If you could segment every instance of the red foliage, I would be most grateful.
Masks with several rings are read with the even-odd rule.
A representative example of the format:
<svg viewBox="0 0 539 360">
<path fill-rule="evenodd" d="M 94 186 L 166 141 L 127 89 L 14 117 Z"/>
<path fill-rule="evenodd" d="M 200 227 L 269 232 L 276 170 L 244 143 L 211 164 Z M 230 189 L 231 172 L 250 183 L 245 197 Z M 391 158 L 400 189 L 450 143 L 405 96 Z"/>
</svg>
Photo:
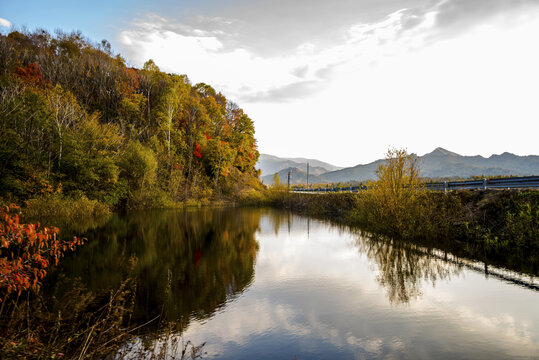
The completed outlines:
<svg viewBox="0 0 539 360">
<path fill-rule="evenodd" d="M 40 86 L 47 85 L 50 83 L 44 76 L 38 63 L 31 63 L 24 67 L 17 67 L 14 73 L 27 83 L 32 85 L 36 85 Z"/>
<path fill-rule="evenodd" d="M 202 151 L 201 147 L 197 141 L 195 144 L 195 146 L 194 155 L 199 159 L 201 159 L 203 155 L 202 156 Z"/>
<path fill-rule="evenodd" d="M 202 252 L 199 250 L 197 250 L 194 255 L 195 266 L 196 265 L 197 267 L 200 261 L 202 256 Z"/>
<path fill-rule="evenodd" d="M 208 134 L 206 133 L 204 134 L 207 140 L 210 140 L 212 137 Z"/>
<path fill-rule="evenodd" d="M 0 291 L 10 293 L 15 291 L 20 294 L 22 290 L 32 289 L 38 291 L 40 287 L 39 280 L 45 277 L 50 264 L 56 265 L 67 249 L 72 250 L 77 246 L 82 244 L 83 240 L 76 237 L 69 241 L 57 240 L 58 228 L 54 227 L 39 229 L 41 224 L 20 224 L 19 219 L 19 207 L 13 204 L 9 206 L 0 208 Z"/>
</svg>

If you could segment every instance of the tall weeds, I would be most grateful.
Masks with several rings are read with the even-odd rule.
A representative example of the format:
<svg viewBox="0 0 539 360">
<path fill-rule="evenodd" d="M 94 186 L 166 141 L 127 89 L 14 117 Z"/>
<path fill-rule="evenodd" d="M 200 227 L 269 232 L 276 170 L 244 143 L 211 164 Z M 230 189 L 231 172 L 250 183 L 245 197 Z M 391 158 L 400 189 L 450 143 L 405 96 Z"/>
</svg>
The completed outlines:
<svg viewBox="0 0 539 360">
<path fill-rule="evenodd" d="M 75 220 L 89 216 L 100 217 L 105 217 L 111 214 L 110 208 L 96 200 L 91 200 L 84 196 L 76 198 L 68 197 L 58 194 L 54 194 L 31 199 L 26 202 L 27 207 L 25 213 L 27 217 L 51 218 Z"/>
<path fill-rule="evenodd" d="M 121 344 L 129 338 L 130 316 L 133 308 L 134 282 L 129 279 L 123 282 L 119 288 L 108 294 L 96 294 L 89 291 L 77 280 L 69 281 L 64 279 L 67 290 L 58 297 L 51 297 L 55 301 L 46 303 L 39 293 L 28 292 L 24 296 L 11 299 L 1 315 L 0 326 L 3 335 L 0 340 L 0 353 L 3 359 L 56 359 L 60 358 L 71 359 L 104 358 L 115 353 Z"/>
</svg>

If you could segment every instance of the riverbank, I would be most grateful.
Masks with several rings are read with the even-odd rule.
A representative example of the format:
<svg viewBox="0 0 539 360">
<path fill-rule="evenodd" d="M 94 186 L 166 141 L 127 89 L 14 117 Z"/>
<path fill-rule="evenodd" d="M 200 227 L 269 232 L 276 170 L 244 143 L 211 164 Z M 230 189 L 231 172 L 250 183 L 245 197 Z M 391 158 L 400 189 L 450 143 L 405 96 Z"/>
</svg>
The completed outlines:
<svg viewBox="0 0 539 360">
<path fill-rule="evenodd" d="M 105 223 L 111 216 L 115 212 L 160 209 L 188 209 L 206 207 L 232 207 L 237 205 L 238 201 L 233 198 L 211 199 L 188 199 L 184 201 L 150 202 L 146 204 L 135 207 L 114 207 L 94 199 L 89 199 L 84 196 L 75 197 L 65 196 L 61 194 L 53 194 L 36 197 L 22 202 L 16 202 L 22 206 L 22 220 L 28 222 L 38 222 L 51 226 L 53 225 L 58 227 L 62 230 L 68 228 L 78 234 L 84 233 L 88 229 L 96 228 L 100 224 Z M 0 205 L 7 206 L 11 202 L 0 199 Z"/>
<path fill-rule="evenodd" d="M 527 190 L 452 191 L 448 193 L 429 191 L 417 191 L 412 200 L 408 200 L 405 207 L 398 203 L 385 202 L 370 191 L 356 193 L 300 194 L 268 190 L 263 196 L 259 194 L 244 203 L 251 205 L 260 205 L 286 209 L 299 213 L 330 220 L 358 227 L 366 231 L 399 240 L 412 241 L 450 251 L 458 255 L 485 261 L 515 270 L 536 275 L 539 273 L 539 191 Z"/>
</svg>

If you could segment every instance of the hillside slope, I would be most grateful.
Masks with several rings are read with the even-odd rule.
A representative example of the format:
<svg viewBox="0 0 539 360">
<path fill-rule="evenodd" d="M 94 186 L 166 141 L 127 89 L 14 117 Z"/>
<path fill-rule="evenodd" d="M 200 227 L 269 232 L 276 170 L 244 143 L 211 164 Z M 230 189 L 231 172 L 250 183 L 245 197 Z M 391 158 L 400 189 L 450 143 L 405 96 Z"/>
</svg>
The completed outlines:
<svg viewBox="0 0 539 360">
<path fill-rule="evenodd" d="M 422 177 L 433 178 L 468 178 L 474 176 L 505 176 L 509 175 L 518 176 L 539 175 L 539 155 L 520 156 L 506 152 L 499 155 L 493 155 L 487 158 L 480 156 L 463 156 L 442 148 L 437 149 L 418 158 Z M 375 171 L 382 159 L 370 163 L 342 169 L 314 174 L 311 170 L 308 182 L 313 183 L 364 181 L 375 178 Z M 300 173 L 293 173 L 291 183 L 305 183 L 307 178 Z M 272 176 L 262 178 L 265 184 L 272 183 Z M 284 178 L 279 171 L 281 182 L 286 181 L 287 171 L 283 171 Z"/>
</svg>

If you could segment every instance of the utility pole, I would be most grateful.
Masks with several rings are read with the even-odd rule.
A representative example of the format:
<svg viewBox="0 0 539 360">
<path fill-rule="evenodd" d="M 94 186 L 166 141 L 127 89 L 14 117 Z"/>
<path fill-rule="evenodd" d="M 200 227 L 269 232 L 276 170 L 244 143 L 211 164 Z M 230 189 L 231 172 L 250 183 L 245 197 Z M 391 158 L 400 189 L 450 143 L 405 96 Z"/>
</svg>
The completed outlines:
<svg viewBox="0 0 539 360">
<path fill-rule="evenodd" d="M 309 189 L 309 163 L 307 163 L 307 189 Z"/>
<path fill-rule="evenodd" d="M 288 186 L 288 191 L 290 191 L 290 179 L 291 173 L 289 169 L 288 174 L 288 182 L 287 180 Z"/>
</svg>

